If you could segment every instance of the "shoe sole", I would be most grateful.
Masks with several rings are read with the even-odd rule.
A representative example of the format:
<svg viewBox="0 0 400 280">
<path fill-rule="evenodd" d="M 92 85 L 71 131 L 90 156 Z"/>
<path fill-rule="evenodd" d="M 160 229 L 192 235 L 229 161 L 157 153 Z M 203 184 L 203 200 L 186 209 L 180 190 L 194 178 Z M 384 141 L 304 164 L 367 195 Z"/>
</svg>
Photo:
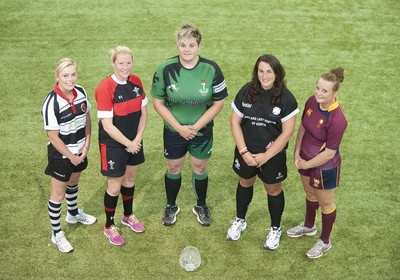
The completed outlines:
<svg viewBox="0 0 400 280">
<path fill-rule="evenodd" d="M 112 242 L 111 240 L 106 233 L 106 232 L 103 231 L 103 234 L 106 236 L 110 243 L 117 246 L 121 246 L 125 244 L 126 242 L 125 240 L 124 243 L 120 244 Z"/>
<path fill-rule="evenodd" d="M 265 247 L 263 248 L 270 250 L 274 250 L 278 248 L 280 244 L 279 243 L 274 247 L 263 246 Z"/>
<path fill-rule="evenodd" d="M 316 259 L 322 257 L 324 254 L 325 253 L 331 249 L 332 247 L 331 243 L 330 245 L 321 255 L 315 256 L 308 256 L 306 253 L 306 256 L 310 259 Z"/>
<path fill-rule="evenodd" d="M 135 230 L 134 227 L 133 229 L 129 223 L 125 222 L 122 220 L 121 221 L 122 224 L 131 228 L 131 230 L 137 233 L 141 233 L 145 231 L 145 229 L 144 229 L 141 231 Z"/>
<path fill-rule="evenodd" d="M 287 233 L 287 236 L 293 238 L 298 238 L 302 236 L 315 236 L 317 234 L 317 230 L 314 230 L 316 231 L 301 234 L 297 235 L 291 235 Z"/>
<path fill-rule="evenodd" d="M 90 225 L 95 223 L 97 219 L 92 223 L 85 222 L 77 220 L 71 220 L 67 218 L 69 217 L 66 217 L 65 221 L 69 224 L 75 224 L 80 223 L 86 225 Z"/>
<path fill-rule="evenodd" d="M 173 225 L 176 221 L 176 217 L 180 211 L 180 209 L 178 205 L 178 209 L 176 213 L 175 214 L 174 219 L 171 223 L 167 223 L 163 221 L 163 225 L 168 226 L 169 226 Z"/>
<path fill-rule="evenodd" d="M 202 222 L 198 214 L 195 210 L 195 208 L 192 208 L 192 211 L 196 216 L 199 223 L 204 226 L 210 226 L 211 224 L 211 222 L 207 224 Z"/>
</svg>

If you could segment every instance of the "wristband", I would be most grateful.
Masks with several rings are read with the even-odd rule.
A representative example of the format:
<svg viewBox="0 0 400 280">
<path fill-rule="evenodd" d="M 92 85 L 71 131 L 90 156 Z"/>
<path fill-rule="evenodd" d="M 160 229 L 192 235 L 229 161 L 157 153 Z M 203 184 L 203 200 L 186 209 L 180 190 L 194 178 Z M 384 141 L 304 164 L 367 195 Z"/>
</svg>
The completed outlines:
<svg viewBox="0 0 400 280">
<path fill-rule="evenodd" d="M 247 150 L 239 154 L 242 155 L 243 155 L 247 153 L 249 151 Z"/>
<path fill-rule="evenodd" d="M 247 147 L 244 147 L 243 149 L 238 152 L 242 155 L 243 154 L 244 154 L 245 151 L 247 151 Z"/>
</svg>

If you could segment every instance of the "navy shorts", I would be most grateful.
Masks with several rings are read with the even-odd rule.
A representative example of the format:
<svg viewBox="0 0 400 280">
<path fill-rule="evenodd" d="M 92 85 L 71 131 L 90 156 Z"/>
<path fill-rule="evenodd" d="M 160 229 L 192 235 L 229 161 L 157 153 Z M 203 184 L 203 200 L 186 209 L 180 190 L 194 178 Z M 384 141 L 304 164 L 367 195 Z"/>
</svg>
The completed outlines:
<svg viewBox="0 0 400 280">
<path fill-rule="evenodd" d="M 101 171 L 101 174 L 108 177 L 116 177 L 114 178 L 122 177 L 125 173 L 127 165 L 138 165 L 144 162 L 145 160 L 144 156 L 143 145 L 141 149 L 137 154 L 133 154 L 126 151 L 125 148 L 119 147 L 112 147 L 105 144 L 100 144 Z"/>
<path fill-rule="evenodd" d="M 178 159 L 184 157 L 188 151 L 195 159 L 207 159 L 211 157 L 212 152 L 213 136 L 213 132 L 212 127 L 204 128 L 199 131 L 202 135 L 200 136 L 195 136 L 192 140 L 187 140 L 181 136 L 178 132 L 172 131 L 164 126 L 164 156 L 168 159 Z"/>
<path fill-rule="evenodd" d="M 45 174 L 46 174 L 60 181 L 64 182 L 68 182 L 72 174 L 73 173 L 80 172 L 86 169 L 88 165 L 88 161 L 86 156 L 83 162 L 76 166 L 72 164 L 70 160 L 66 158 L 64 159 L 57 159 L 49 158 L 48 160 L 48 164 L 45 170 Z"/>
<path fill-rule="evenodd" d="M 340 164 L 339 166 L 325 169 L 313 168 L 305 170 L 299 169 L 298 172 L 303 176 L 310 177 L 310 183 L 309 181 L 310 186 L 319 189 L 334 189 L 338 187 L 339 186 L 340 174 Z"/>
<path fill-rule="evenodd" d="M 257 175 L 265 184 L 275 184 L 281 182 L 287 178 L 286 153 L 285 151 L 280 152 L 272 158 L 259 168 L 252 166 L 248 166 L 243 159 L 236 147 L 234 154 L 233 170 L 234 170 L 236 174 L 245 179 L 250 179 Z"/>
</svg>

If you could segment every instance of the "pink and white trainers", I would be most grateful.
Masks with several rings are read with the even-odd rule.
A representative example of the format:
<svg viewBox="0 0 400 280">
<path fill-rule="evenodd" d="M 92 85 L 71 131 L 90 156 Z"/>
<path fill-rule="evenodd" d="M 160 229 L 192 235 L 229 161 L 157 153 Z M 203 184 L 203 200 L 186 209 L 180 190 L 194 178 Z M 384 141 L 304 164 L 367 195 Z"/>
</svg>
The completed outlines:
<svg viewBox="0 0 400 280">
<path fill-rule="evenodd" d="M 109 242 L 113 244 L 114 245 L 123 245 L 125 244 L 125 240 L 124 239 L 118 231 L 117 227 L 115 225 L 111 225 L 109 228 L 105 228 L 104 226 L 104 232 L 103 230 L 104 235 L 108 238 Z"/>
<path fill-rule="evenodd" d="M 133 213 L 129 216 L 124 216 L 123 214 L 121 221 L 122 224 L 128 226 L 135 232 L 140 233 L 145 231 L 144 225 L 139 221 Z"/>
</svg>

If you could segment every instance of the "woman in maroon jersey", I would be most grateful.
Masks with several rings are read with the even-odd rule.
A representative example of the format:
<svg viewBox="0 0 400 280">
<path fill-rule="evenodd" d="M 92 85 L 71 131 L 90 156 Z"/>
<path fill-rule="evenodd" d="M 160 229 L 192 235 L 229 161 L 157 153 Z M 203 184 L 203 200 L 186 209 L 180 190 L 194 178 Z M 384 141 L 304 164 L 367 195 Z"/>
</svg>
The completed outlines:
<svg viewBox="0 0 400 280">
<path fill-rule="evenodd" d="M 296 238 L 304 235 L 309 236 L 314 236 L 317 232 L 315 225 L 316 214 L 319 207 L 321 207 L 322 215 L 322 232 L 317 242 L 306 254 L 308 258 L 319 258 L 332 247 L 329 237 L 333 227 L 336 217 L 336 207 L 334 203 L 334 190 L 339 184 L 341 159 L 339 152 L 339 148 L 347 123 L 344 113 L 339 105 L 337 97 L 340 85 L 344 78 L 344 69 L 340 67 L 322 75 L 318 80 L 315 88 L 314 95 L 307 100 L 298 132 L 296 140 L 294 156 L 295 164 L 301 176 L 301 180 L 306 194 L 306 213 L 304 222 L 297 226 L 287 230 L 287 236 Z"/>
</svg>

